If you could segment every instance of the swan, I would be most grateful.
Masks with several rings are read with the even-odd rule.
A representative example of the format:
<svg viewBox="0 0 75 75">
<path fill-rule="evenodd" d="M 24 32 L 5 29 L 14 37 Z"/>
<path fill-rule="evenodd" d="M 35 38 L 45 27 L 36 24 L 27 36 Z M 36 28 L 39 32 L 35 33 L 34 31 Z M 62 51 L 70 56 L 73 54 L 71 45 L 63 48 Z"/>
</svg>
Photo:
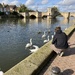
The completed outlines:
<svg viewBox="0 0 75 75">
<path fill-rule="evenodd" d="M 0 75 L 3 75 L 3 71 L 0 71 Z"/>
<path fill-rule="evenodd" d="M 40 31 L 38 31 L 38 34 L 43 33 Z"/>
<path fill-rule="evenodd" d="M 67 30 L 67 28 L 64 29 Z"/>
<path fill-rule="evenodd" d="M 51 36 L 52 40 L 53 38 L 56 33 L 55 31 L 53 35 L 51 35 Z"/>
<path fill-rule="evenodd" d="M 25 47 L 27 48 L 32 46 L 32 37 L 30 40 L 30 43 L 27 43 Z"/>
<path fill-rule="evenodd" d="M 31 53 L 35 52 L 40 48 L 38 46 L 34 45 L 33 44 L 34 49 L 28 49 L 32 52 Z"/>
<path fill-rule="evenodd" d="M 42 38 L 45 38 L 46 37 L 45 30 L 44 33 L 42 36 Z"/>
<path fill-rule="evenodd" d="M 52 40 L 54 36 L 55 35 L 51 35 Z"/>
<path fill-rule="evenodd" d="M 47 43 L 49 41 L 49 37 L 48 35 L 48 39 L 44 40 L 44 43 Z"/>
<path fill-rule="evenodd" d="M 56 33 L 57 32 L 54 32 L 54 36 Z"/>
</svg>

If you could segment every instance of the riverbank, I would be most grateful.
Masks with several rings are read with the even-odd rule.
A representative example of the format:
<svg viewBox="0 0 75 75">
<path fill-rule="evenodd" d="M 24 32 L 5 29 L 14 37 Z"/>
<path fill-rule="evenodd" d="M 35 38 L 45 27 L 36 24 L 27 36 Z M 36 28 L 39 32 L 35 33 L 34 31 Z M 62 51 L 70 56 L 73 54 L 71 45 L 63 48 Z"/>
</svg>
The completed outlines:
<svg viewBox="0 0 75 75">
<path fill-rule="evenodd" d="M 32 54 L 16 65 L 6 72 L 5 71 L 4 75 L 37 75 L 38 73 L 43 67 L 47 62 L 49 59 L 50 58 L 51 59 L 54 55 L 52 54 L 54 54 L 53 50 L 50 49 L 50 47 L 51 41 L 50 41 L 43 46 L 36 52 Z M 71 36 L 71 35 L 74 31 L 75 30 L 75 26 L 73 25 L 70 27 L 66 30 L 65 29 L 65 33 L 69 36 Z"/>
<path fill-rule="evenodd" d="M 10 12 L 7 14 L 3 12 L 0 12 L 0 18 L 25 18 L 23 16 L 16 12 Z"/>
</svg>

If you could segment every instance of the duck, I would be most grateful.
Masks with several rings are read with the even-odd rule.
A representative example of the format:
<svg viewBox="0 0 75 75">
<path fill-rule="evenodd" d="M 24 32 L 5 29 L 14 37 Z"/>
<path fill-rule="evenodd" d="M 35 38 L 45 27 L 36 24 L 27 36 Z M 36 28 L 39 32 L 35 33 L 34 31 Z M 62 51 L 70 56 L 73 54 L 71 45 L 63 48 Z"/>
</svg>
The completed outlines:
<svg viewBox="0 0 75 75">
<path fill-rule="evenodd" d="M 39 31 L 38 30 L 38 34 L 41 34 L 43 32 Z"/>
<path fill-rule="evenodd" d="M 31 53 L 35 52 L 40 48 L 38 46 L 34 45 L 32 46 L 35 48 L 31 49 L 28 49 L 32 52 Z"/>
<path fill-rule="evenodd" d="M 45 30 L 44 33 L 42 36 L 42 38 L 45 38 L 46 37 Z"/>
<path fill-rule="evenodd" d="M 49 42 L 49 35 L 48 35 L 47 39 L 48 37 L 48 39 L 44 40 L 44 44 L 45 43 Z"/>
<path fill-rule="evenodd" d="M 25 47 L 28 48 L 32 46 L 32 38 L 31 38 L 29 43 L 27 43 Z"/>
<path fill-rule="evenodd" d="M 48 30 L 48 34 L 52 31 Z"/>
</svg>

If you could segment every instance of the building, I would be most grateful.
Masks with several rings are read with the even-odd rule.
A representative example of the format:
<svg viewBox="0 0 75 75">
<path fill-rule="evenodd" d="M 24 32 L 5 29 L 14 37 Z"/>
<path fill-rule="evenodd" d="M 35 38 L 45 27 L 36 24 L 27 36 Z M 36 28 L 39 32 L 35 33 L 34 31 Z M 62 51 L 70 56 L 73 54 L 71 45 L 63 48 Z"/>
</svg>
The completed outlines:
<svg viewBox="0 0 75 75">
<path fill-rule="evenodd" d="M 17 11 L 17 6 L 15 5 L 8 5 L 3 3 L 2 5 L 0 2 L 0 12 L 7 12 L 5 13 L 10 12 Z"/>
</svg>

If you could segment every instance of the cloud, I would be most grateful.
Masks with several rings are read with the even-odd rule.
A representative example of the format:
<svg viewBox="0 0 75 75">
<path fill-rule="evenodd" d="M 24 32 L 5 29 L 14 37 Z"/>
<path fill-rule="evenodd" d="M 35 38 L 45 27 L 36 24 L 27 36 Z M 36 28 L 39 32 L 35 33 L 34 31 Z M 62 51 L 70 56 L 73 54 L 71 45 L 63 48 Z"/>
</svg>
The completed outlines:
<svg viewBox="0 0 75 75">
<path fill-rule="evenodd" d="M 59 5 L 63 5 L 67 6 L 70 5 L 74 5 L 75 4 L 75 0 L 60 0 L 62 1 L 58 2 Z"/>
<path fill-rule="evenodd" d="M 11 5 L 11 4 L 15 5 L 19 5 L 20 4 L 18 0 L 4 0 L 0 1 L 0 3 L 8 4 Z"/>
<path fill-rule="evenodd" d="M 3 0 L 1 1 L 0 2 L 1 3 L 9 4 L 9 1 L 7 0 Z"/>
<path fill-rule="evenodd" d="M 19 5 L 20 4 L 18 0 L 15 0 L 10 3 L 13 5 Z"/>
<path fill-rule="evenodd" d="M 48 0 L 42 0 L 42 4 L 47 4 L 48 2 Z"/>
<path fill-rule="evenodd" d="M 75 9 L 75 0 L 61 0 L 55 5 L 57 5 L 59 10 L 63 12 L 72 12 L 73 11 L 74 13 Z"/>
<path fill-rule="evenodd" d="M 30 5 L 34 4 L 34 0 L 27 0 L 25 4 L 26 6 L 30 6 Z"/>
<path fill-rule="evenodd" d="M 64 11 L 73 12 L 75 12 L 75 5 L 72 5 L 64 7 Z"/>
<path fill-rule="evenodd" d="M 41 7 L 37 9 L 42 12 L 46 12 L 47 11 L 47 7 Z"/>
</svg>

